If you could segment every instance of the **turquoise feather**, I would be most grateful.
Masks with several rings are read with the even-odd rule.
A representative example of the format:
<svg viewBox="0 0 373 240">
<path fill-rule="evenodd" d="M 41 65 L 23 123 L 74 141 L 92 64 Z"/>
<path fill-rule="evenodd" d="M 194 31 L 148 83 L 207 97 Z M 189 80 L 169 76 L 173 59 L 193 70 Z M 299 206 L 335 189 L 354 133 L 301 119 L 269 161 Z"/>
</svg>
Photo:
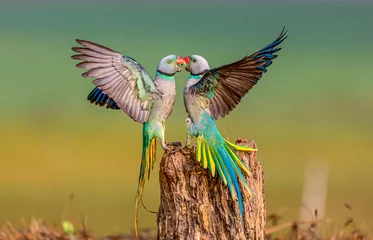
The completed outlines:
<svg viewBox="0 0 373 240">
<path fill-rule="evenodd" d="M 239 178 L 248 190 L 249 188 L 241 169 L 242 169 L 250 175 L 249 170 L 244 165 L 236 153 L 234 148 L 235 144 L 229 143 L 233 146 L 230 146 L 227 142 L 221 135 L 212 117 L 207 112 L 201 112 L 201 123 L 194 123 L 194 127 L 199 130 L 197 136 L 198 140 L 197 141 L 198 145 L 197 150 L 197 160 L 201 161 L 203 167 L 208 168 L 213 176 L 215 175 L 215 171 L 217 170 L 218 174 L 226 185 L 227 185 L 232 197 L 238 200 L 239 209 L 241 216 L 243 211 L 242 194 L 239 184 Z M 240 146 L 240 148 L 249 151 L 253 151 L 254 149 Z M 249 192 L 251 194 L 250 189 Z"/>
</svg>

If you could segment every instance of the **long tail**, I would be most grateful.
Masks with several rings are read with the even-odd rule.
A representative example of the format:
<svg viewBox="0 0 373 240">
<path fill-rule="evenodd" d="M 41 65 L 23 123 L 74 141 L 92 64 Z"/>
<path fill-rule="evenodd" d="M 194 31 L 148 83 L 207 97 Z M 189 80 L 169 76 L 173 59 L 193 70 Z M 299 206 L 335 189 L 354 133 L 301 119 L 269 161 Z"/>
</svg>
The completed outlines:
<svg viewBox="0 0 373 240">
<path fill-rule="evenodd" d="M 135 200 L 135 230 L 137 238 L 138 236 L 138 211 L 139 203 L 142 202 L 142 196 L 146 178 L 146 176 L 149 181 L 150 175 L 151 169 L 152 169 L 156 160 L 156 139 L 154 136 L 150 136 L 147 130 L 149 126 L 150 125 L 146 122 L 143 126 L 143 144 L 141 164 L 140 168 L 140 172 L 138 181 L 138 185 L 137 192 Z"/>
<path fill-rule="evenodd" d="M 218 133 L 214 137 L 216 140 L 213 144 L 206 139 L 203 135 L 198 137 L 197 144 L 197 160 L 202 162 L 204 168 L 209 168 L 213 177 L 216 169 L 223 182 L 227 185 L 232 197 L 238 200 L 241 218 L 243 213 L 243 207 L 241 191 L 238 181 L 238 178 L 240 178 L 249 194 L 252 195 L 248 185 L 241 171 L 241 169 L 247 173 L 247 174 L 251 175 L 250 171 L 247 168 L 237 154 L 236 151 L 257 151 L 257 149 L 241 146 L 236 145 L 226 140 Z"/>
</svg>

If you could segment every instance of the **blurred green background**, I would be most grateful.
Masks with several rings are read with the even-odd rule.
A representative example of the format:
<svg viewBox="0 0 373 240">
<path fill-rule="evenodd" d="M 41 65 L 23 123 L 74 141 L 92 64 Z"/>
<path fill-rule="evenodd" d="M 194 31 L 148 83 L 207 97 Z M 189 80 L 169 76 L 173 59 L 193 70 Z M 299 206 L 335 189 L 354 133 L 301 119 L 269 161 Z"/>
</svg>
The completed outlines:
<svg viewBox="0 0 373 240">
<path fill-rule="evenodd" d="M 149 1 L 104 4 L 36 2 L 0 3 L 1 126 L 0 153 L 0 222 L 7 220 L 18 223 L 20 218 L 40 217 L 49 222 L 59 223 L 63 218 L 79 224 L 82 212 L 88 217 L 88 226 L 98 233 L 129 232 L 133 226 L 134 203 L 141 153 L 141 127 L 122 112 L 109 110 L 92 105 L 85 98 L 93 88 L 91 80 L 80 77 L 82 70 L 75 68 L 76 62 L 70 59 L 76 38 L 90 40 L 115 49 L 136 59 L 153 75 L 159 60 L 170 53 L 182 55 L 193 53 L 204 56 L 213 67 L 232 62 L 258 50 L 274 40 L 285 25 L 289 31 L 289 37 L 282 45 L 283 50 L 263 78 L 227 118 L 218 121 L 218 126 L 226 131 L 230 140 L 242 137 L 254 138 L 259 148 L 259 158 L 265 170 L 267 206 L 269 213 L 288 206 L 283 215 L 285 219 L 297 219 L 300 212 L 304 169 L 309 161 L 322 158 L 328 161 L 330 168 L 326 216 L 344 219 L 351 214 L 359 222 L 372 226 L 373 198 L 373 75 L 372 70 L 373 4 L 303 3 L 279 2 L 261 3 L 233 1 L 229 3 L 208 1 L 179 4 L 172 2 L 153 3 Z M 177 75 L 178 97 L 173 115 L 168 119 L 166 135 L 168 141 L 185 141 L 184 126 L 185 112 L 182 100 L 182 89 L 188 74 L 183 72 Z M 151 210 L 156 210 L 159 203 L 158 165 L 145 188 L 144 202 Z M 140 209 L 140 227 L 155 227 L 155 215 Z M 353 208 L 352 214 L 342 206 L 348 202 Z M 75 200 L 70 205 L 68 195 L 74 194 Z"/>
</svg>

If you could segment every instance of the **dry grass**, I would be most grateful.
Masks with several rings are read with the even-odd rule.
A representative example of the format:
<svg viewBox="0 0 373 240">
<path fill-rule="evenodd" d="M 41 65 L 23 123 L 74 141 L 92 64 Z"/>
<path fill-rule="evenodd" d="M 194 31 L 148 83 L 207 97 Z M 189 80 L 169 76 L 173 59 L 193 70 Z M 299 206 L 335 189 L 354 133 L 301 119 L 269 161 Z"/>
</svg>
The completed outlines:
<svg viewBox="0 0 373 240">
<path fill-rule="evenodd" d="M 287 239 L 294 240 L 316 240 L 320 239 L 341 240 L 368 240 L 373 239 L 373 235 L 368 231 L 364 231 L 357 227 L 352 218 L 348 218 L 345 222 L 338 222 L 331 219 L 317 220 L 317 211 L 315 211 L 315 221 L 301 222 L 297 221 L 281 223 L 281 216 L 274 213 L 267 216 L 268 221 L 267 226 L 267 240 L 283 240 Z M 68 230 L 57 226 L 48 226 L 41 220 L 33 219 L 28 223 L 22 222 L 20 227 L 16 229 L 9 223 L 5 223 L 0 231 L 0 240 L 87 240 L 136 240 L 135 234 L 122 234 L 107 236 L 95 236 L 92 231 L 86 228 L 82 222 L 81 230 L 71 231 L 70 235 Z M 157 239 L 155 230 L 149 229 L 143 229 L 140 233 L 139 240 L 153 240 Z"/>
<path fill-rule="evenodd" d="M 29 224 L 22 221 L 21 226 L 16 229 L 12 224 L 8 222 L 4 224 L 0 232 L 0 240 L 133 240 L 137 239 L 134 233 L 125 235 L 125 234 L 112 235 L 108 236 L 94 236 L 94 234 L 82 224 L 82 226 L 80 230 L 71 231 L 71 232 L 64 230 L 60 227 L 54 226 L 49 226 L 41 220 L 37 219 L 32 219 Z M 153 230 L 149 229 L 143 229 L 139 234 L 139 240 L 156 240 L 156 234 Z"/>
<path fill-rule="evenodd" d="M 371 229 L 365 229 L 357 225 L 352 217 L 347 218 L 345 221 L 336 220 L 329 218 L 318 220 L 318 211 L 314 210 L 312 214 L 313 221 L 292 221 L 280 223 L 281 215 L 276 213 L 269 214 L 267 217 L 267 231 L 266 229 L 267 240 L 283 240 L 287 239 L 292 240 L 333 240 L 368 240 L 373 239 L 373 237 Z M 348 204 L 344 204 L 347 209 L 351 210 L 351 206 Z"/>
<path fill-rule="evenodd" d="M 283 215 L 287 208 L 285 207 L 276 212 L 267 215 L 267 228 L 266 232 L 267 240 L 329 240 L 373 240 L 373 233 L 372 229 L 360 227 L 355 222 L 353 218 L 349 217 L 344 221 L 327 218 L 325 219 L 318 219 L 318 213 L 317 209 L 313 211 L 309 210 L 312 220 L 308 221 L 296 221 L 282 222 Z M 134 231 L 130 234 L 121 234 L 105 236 L 96 236 L 91 230 L 87 228 L 87 218 L 82 216 L 81 226 L 78 230 L 68 221 L 63 222 L 62 226 L 53 225 L 49 227 L 42 219 L 33 219 L 29 222 L 22 220 L 20 228 L 15 228 L 10 222 L 6 222 L 0 229 L 0 240 L 92 240 L 157 240 L 156 229 L 140 229 L 139 238 L 136 238 Z M 344 204 L 345 208 L 352 212 L 351 204 Z M 70 203 L 74 200 L 74 194 L 69 196 Z"/>
</svg>

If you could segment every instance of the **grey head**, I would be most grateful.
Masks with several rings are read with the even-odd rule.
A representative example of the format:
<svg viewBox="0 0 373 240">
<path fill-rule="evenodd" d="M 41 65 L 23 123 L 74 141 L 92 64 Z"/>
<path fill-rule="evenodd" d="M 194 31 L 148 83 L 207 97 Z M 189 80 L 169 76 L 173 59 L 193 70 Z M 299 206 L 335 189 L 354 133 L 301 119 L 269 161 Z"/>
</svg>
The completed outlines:
<svg viewBox="0 0 373 240">
<path fill-rule="evenodd" d="M 210 68 L 208 63 L 206 59 L 199 55 L 191 54 L 184 58 L 185 61 L 187 65 L 185 69 L 191 73 L 193 75 L 201 75 L 207 72 Z"/>
<path fill-rule="evenodd" d="M 157 70 L 157 71 L 161 73 L 169 76 L 173 76 L 176 72 L 180 72 L 182 70 L 182 66 L 186 64 L 185 63 L 184 59 L 179 56 L 172 54 L 161 59 L 161 60 L 158 65 Z"/>
</svg>

